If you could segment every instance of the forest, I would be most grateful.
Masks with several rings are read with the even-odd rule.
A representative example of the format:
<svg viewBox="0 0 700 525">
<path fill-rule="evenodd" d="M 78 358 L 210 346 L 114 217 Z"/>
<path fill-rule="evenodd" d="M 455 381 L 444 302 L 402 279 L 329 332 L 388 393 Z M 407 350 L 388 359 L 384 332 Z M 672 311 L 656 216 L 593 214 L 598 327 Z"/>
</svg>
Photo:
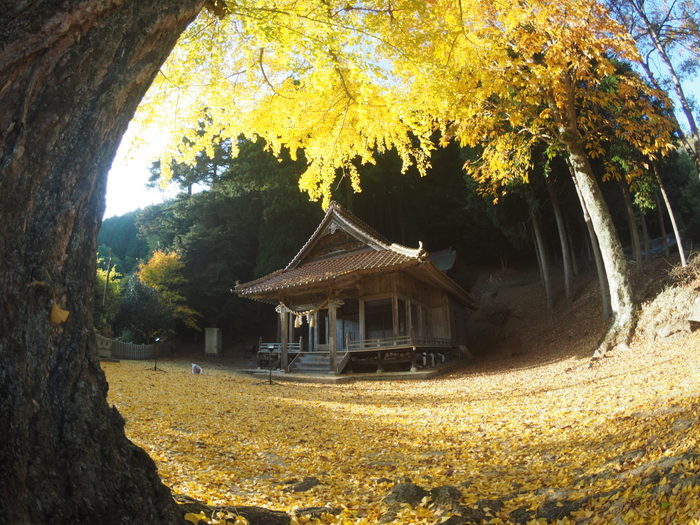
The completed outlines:
<svg viewBox="0 0 700 525">
<path fill-rule="evenodd" d="M 193 341 L 203 326 L 222 328 L 226 342 L 239 347 L 269 333 L 275 324 L 270 308 L 236 296 L 231 290 L 236 282 L 246 282 L 286 266 L 316 227 L 322 215 L 321 207 L 297 189 L 296 183 L 303 168 L 303 160 L 277 159 L 259 143 L 240 140 L 238 157 L 231 158 L 225 145 L 219 144 L 213 159 L 201 154 L 194 166 L 175 165 L 172 182 L 182 191 L 176 199 L 104 221 L 98 237 L 98 263 L 96 293 L 98 328 L 105 334 L 145 344 L 160 336 Z M 422 242 L 429 252 L 450 248 L 457 250 L 458 263 L 451 273 L 468 290 L 478 279 L 499 271 L 537 267 L 551 274 L 542 289 L 551 308 L 564 309 L 574 296 L 566 297 L 564 261 L 554 207 L 561 213 L 571 274 L 595 275 L 595 261 L 581 208 L 565 164 L 558 160 L 535 167 L 543 172 L 528 185 L 515 184 L 497 201 L 480 191 L 477 183 L 463 173 L 462 166 L 475 152 L 455 145 L 435 151 L 429 172 L 424 178 L 414 170 L 401 174 L 400 161 L 393 151 L 382 155 L 374 166 L 360 168 L 364 191 L 355 194 L 346 179 L 339 179 L 332 196 L 388 238 L 410 247 Z M 619 180 L 609 179 L 601 185 L 626 251 L 637 272 L 663 255 L 678 261 L 678 251 L 669 216 L 656 180 L 641 182 L 629 189 Z M 700 237 L 700 185 L 692 160 L 681 150 L 669 156 L 659 167 L 659 174 L 668 195 L 687 255 Z M 599 178 L 603 177 L 603 163 L 617 160 L 612 153 L 595 164 Z M 151 186 L 156 186 L 161 176 L 158 162 L 152 166 Z M 105 281 L 110 268 L 109 288 Z"/>
</svg>

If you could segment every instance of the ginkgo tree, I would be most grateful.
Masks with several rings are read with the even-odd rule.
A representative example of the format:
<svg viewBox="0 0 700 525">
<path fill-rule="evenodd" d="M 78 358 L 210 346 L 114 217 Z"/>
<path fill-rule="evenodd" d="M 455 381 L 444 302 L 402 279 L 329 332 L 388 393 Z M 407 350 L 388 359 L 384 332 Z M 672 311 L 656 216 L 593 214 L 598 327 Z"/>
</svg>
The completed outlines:
<svg viewBox="0 0 700 525">
<path fill-rule="evenodd" d="M 181 290 L 186 281 L 183 274 L 184 266 L 177 252 L 167 252 L 160 250 L 156 250 L 148 261 L 139 264 L 137 275 L 144 284 L 154 289 L 159 295 L 169 316 L 174 322 L 178 322 L 191 329 L 199 330 L 198 320 L 201 316 L 198 312 L 186 304 L 186 300 Z M 162 333 L 167 333 L 172 336 L 172 323 L 167 323 L 169 325 L 161 327 Z"/>
<path fill-rule="evenodd" d="M 654 159 L 671 150 L 673 125 L 663 110 L 663 93 L 651 88 L 632 73 L 619 71 L 615 60 L 636 60 L 634 41 L 597 1 L 575 0 L 554 3 L 542 0 L 528 2 L 435 0 L 424 2 L 406 0 L 362 2 L 281 2 L 270 8 L 263 2 L 225 2 L 221 17 L 203 16 L 188 31 L 158 77 L 144 105 L 143 121 L 170 127 L 174 141 L 162 161 L 168 167 L 174 156 L 192 162 L 199 149 L 210 149 L 213 139 L 233 139 L 241 134 L 262 137 L 274 152 L 303 150 L 309 166 L 300 179 L 300 187 L 327 206 L 333 182 L 340 173 L 349 176 L 356 191 L 361 190 L 357 165 L 372 162 L 376 154 L 394 147 L 407 167 L 414 164 L 422 174 L 427 170 L 436 133 L 443 144 L 453 141 L 482 148 L 479 162 L 465 164 L 465 171 L 495 192 L 509 180 L 527 180 L 532 171 L 531 149 L 545 142 L 551 151 L 566 157 L 601 248 L 609 286 L 613 319 L 602 349 L 628 341 L 634 322 L 634 303 L 624 254 L 589 161 L 604 154 L 605 144 L 621 136 L 648 159 Z M 191 122 L 208 123 L 204 133 Z M 172 103 L 171 112 L 159 109 Z"/>
</svg>

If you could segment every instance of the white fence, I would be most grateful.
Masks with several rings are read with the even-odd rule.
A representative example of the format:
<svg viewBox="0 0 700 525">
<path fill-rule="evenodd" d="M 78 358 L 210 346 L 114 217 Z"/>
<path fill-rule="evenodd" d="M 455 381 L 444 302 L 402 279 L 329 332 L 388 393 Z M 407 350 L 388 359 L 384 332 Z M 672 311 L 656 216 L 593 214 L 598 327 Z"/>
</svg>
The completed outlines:
<svg viewBox="0 0 700 525">
<path fill-rule="evenodd" d="M 154 348 L 154 344 L 143 345 L 133 344 L 107 338 L 96 333 L 96 339 L 98 352 L 98 356 L 105 358 L 123 359 L 144 360 L 153 358 Z"/>
</svg>

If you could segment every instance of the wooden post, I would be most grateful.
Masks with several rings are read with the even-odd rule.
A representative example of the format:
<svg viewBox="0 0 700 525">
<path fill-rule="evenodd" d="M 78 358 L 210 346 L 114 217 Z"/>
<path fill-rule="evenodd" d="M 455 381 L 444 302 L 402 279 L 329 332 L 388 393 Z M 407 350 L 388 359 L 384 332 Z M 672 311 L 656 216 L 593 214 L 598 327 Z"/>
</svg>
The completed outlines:
<svg viewBox="0 0 700 525">
<path fill-rule="evenodd" d="M 329 368 L 332 373 L 336 373 L 337 344 L 336 321 L 336 310 L 339 305 L 337 302 L 333 301 L 328 303 L 328 323 L 329 321 L 328 334 L 329 360 Z"/>
<path fill-rule="evenodd" d="M 411 350 L 411 366 L 410 370 L 411 372 L 415 372 L 417 371 L 416 360 L 416 349 L 414 346 Z"/>
<path fill-rule="evenodd" d="M 308 346 L 309 344 L 308 350 L 309 352 L 313 351 L 313 333 L 314 329 L 312 327 L 311 317 L 307 317 L 308 323 Z"/>
<path fill-rule="evenodd" d="M 392 334 L 395 338 L 399 335 L 399 325 L 398 302 L 398 297 L 395 292 L 392 296 Z M 394 341 L 394 345 L 397 343 Z"/>
<path fill-rule="evenodd" d="M 313 341 L 313 351 L 318 351 L 319 343 L 319 320 L 318 311 L 313 314 L 314 318 Z"/>
<path fill-rule="evenodd" d="M 411 302 L 410 299 L 405 299 L 404 301 L 405 317 L 405 333 L 401 335 L 410 335 L 411 333 L 410 312 L 411 308 L 410 307 Z"/>
<path fill-rule="evenodd" d="M 288 352 L 289 330 L 289 315 L 286 309 L 281 305 L 277 307 L 280 317 L 281 336 L 280 347 L 280 367 L 283 371 L 287 371 L 288 361 Z"/>
<path fill-rule="evenodd" d="M 381 351 L 377 351 L 377 373 L 381 373 L 385 370 L 383 370 L 382 359 L 382 355 Z"/>
<path fill-rule="evenodd" d="M 362 298 L 358 300 L 359 312 L 359 340 L 363 340 L 366 339 L 365 326 L 365 302 Z"/>
<path fill-rule="evenodd" d="M 262 368 L 261 356 L 260 352 L 262 349 L 262 337 L 260 336 L 259 338 L 257 351 L 256 356 L 258 363 L 258 368 Z"/>
</svg>

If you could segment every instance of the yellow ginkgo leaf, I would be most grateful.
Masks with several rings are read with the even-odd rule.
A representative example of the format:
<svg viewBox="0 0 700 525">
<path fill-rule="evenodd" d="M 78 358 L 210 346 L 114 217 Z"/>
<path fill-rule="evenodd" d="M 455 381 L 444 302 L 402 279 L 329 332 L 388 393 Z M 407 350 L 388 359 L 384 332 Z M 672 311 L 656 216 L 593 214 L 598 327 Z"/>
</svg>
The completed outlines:
<svg viewBox="0 0 700 525">
<path fill-rule="evenodd" d="M 185 521 L 186 521 L 195 525 L 197 525 L 200 521 L 201 520 L 208 521 L 207 517 L 204 513 L 200 511 L 199 513 L 186 513 L 184 516 Z"/>
<path fill-rule="evenodd" d="M 50 316 L 51 322 L 56 325 L 58 325 L 64 322 L 68 319 L 70 312 L 59 307 L 56 303 L 52 303 L 51 311 Z"/>
</svg>

